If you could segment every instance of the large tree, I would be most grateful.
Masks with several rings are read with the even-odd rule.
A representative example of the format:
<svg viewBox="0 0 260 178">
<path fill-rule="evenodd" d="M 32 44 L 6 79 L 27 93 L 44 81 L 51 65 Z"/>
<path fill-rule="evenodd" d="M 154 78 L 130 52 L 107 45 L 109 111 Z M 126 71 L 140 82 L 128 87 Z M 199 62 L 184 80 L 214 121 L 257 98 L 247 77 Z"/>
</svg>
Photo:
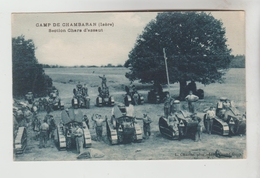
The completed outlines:
<svg viewBox="0 0 260 178">
<path fill-rule="evenodd" d="M 137 39 L 133 49 L 129 52 L 129 58 L 125 63 L 125 67 L 130 67 L 130 72 L 126 73 L 126 77 L 131 81 L 138 80 L 142 83 L 147 83 L 152 82 L 166 85 L 167 81 L 165 63 L 163 48 L 165 48 L 169 73 L 169 77 L 170 83 L 180 82 L 180 99 L 184 98 L 184 92 L 188 81 L 193 80 L 206 85 L 215 82 L 223 82 L 223 76 L 228 68 L 232 57 L 230 54 L 231 52 L 226 43 L 227 39 L 225 35 L 225 29 L 222 22 L 214 18 L 210 13 L 198 12 L 166 12 L 158 14 L 155 19 L 149 22 Z"/>
<path fill-rule="evenodd" d="M 13 78 L 13 95 L 16 96 L 24 96 L 28 91 L 32 91 L 35 95 L 42 96 L 46 95 L 47 93 L 47 88 L 52 86 L 52 79 L 44 73 L 44 71 L 42 65 L 38 63 L 38 62 L 35 56 L 35 46 L 32 40 L 25 40 L 24 36 L 20 36 L 16 38 L 12 38 L 12 60 L 13 64 L 12 68 Z"/>
</svg>

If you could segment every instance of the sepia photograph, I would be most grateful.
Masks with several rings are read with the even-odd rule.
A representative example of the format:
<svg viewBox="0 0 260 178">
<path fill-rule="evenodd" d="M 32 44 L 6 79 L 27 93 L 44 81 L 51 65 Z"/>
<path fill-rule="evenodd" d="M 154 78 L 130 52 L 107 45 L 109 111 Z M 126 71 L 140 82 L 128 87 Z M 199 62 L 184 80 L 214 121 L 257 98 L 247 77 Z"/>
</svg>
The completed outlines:
<svg viewBox="0 0 260 178">
<path fill-rule="evenodd" d="M 247 143 L 246 130 L 247 126 L 246 67 L 245 10 L 215 11 L 180 11 L 128 11 L 94 12 L 46 13 L 12 13 L 11 18 L 12 81 L 13 143 L 13 162 L 34 161 L 92 161 L 177 160 L 234 160 L 247 158 Z"/>
</svg>

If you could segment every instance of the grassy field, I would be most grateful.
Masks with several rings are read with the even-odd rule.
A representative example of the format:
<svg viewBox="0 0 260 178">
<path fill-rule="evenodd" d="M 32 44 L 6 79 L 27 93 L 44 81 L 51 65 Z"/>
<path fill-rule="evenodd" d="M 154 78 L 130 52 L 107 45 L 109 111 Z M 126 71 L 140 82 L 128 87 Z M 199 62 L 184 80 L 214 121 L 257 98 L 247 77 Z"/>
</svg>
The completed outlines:
<svg viewBox="0 0 260 178">
<path fill-rule="evenodd" d="M 144 112 L 148 113 L 152 120 L 151 127 L 152 136 L 148 139 L 144 140 L 140 143 L 134 143 L 122 145 L 117 145 L 111 146 L 108 141 L 106 135 L 106 127 L 103 128 L 103 141 L 99 142 L 95 141 L 95 132 L 92 121 L 90 124 L 90 130 L 92 137 L 92 148 L 97 149 L 103 152 L 105 156 L 102 158 L 92 158 L 88 160 L 160 160 L 183 159 L 217 159 L 214 155 L 215 150 L 218 149 L 222 152 L 232 154 L 234 159 L 246 158 L 246 135 L 242 136 L 226 137 L 218 135 L 209 135 L 205 133 L 202 134 L 202 141 L 196 142 L 188 138 L 181 141 L 172 141 L 165 138 L 160 134 L 158 126 L 158 119 L 163 113 L 163 104 L 148 104 L 146 100 L 148 91 L 152 86 L 148 84 L 141 84 L 136 82 L 134 83 L 145 98 L 145 105 L 140 105 L 135 107 L 135 113 L 137 117 L 141 117 Z M 61 99 L 65 104 L 65 108 L 71 107 L 71 100 L 73 95 L 72 91 L 78 81 L 87 84 L 91 101 L 90 109 L 80 109 L 90 118 L 91 115 L 96 113 L 110 117 L 111 111 L 111 107 L 104 107 L 100 108 L 95 106 L 95 99 L 98 94 L 97 90 L 101 83 L 101 79 L 98 76 L 106 75 L 107 80 L 107 84 L 110 90 L 110 94 L 114 96 L 117 102 L 123 102 L 123 98 L 125 94 L 124 87 L 130 83 L 124 76 L 128 69 L 122 68 L 57 68 L 53 69 L 45 69 L 45 73 L 53 79 L 53 84 L 59 89 Z M 196 107 L 198 112 L 198 116 L 202 117 L 204 113 L 202 111 L 210 105 L 214 105 L 221 96 L 224 96 L 234 100 L 240 112 L 246 112 L 245 81 L 245 69 L 239 69 L 230 69 L 226 75 L 226 82 L 223 84 L 213 84 L 206 86 L 197 83 L 197 88 L 202 88 L 205 92 L 205 99 L 198 102 Z M 18 161 L 38 161 L 51 160 L 55 161 L 62 160 L 76 160 L 77 154 L 73 151 L 58 151 L 54 143 L 49 142 L 47 149 L 39 149 L 38 146 L 39 143 L 33 139 L 33 132 L 29 130 L 28 147 L 25 154 L 17 156 L 14 159 Z M 177 83 L 170 86 L 171 95 L 177 96 L 179 92 L 179 84 Z M 60 111 L 56 111 L 51 114 L 55 117 L 56 122 L 59 123 L 60 119 Z M 39 115 L 42 119 L 46 113 L 41 111 Z M 186 101 L 181 104 L 187 105 Z M 166 85 L 163 90 L 167 90 Z M 142 122 L 138 121 L 141 126 Z"/>
<path fill-rule="evenodd" d="M 125 93 L 124 87 L 130 84 L 129 80 L 125 77 L 125 73 L 129 70 L 125 68 L 56 68 L 54 69 L 45 69 L 45 73 L 50 76 L 53 80 L 53 84 L 60 90 L 61 97 L 65 102 L 66 104 L 70 104 L 70 100 L 72 97 L 72 91 L 79 80 L 82 83 L 86 83 L 88 87 L 92 103 L 90 104 L 94 105 L 95 98 L 98 93 L 98 88 L 101 84 L 101 80 L 98 76 L 103 76 L 105 73 L 107 80 L 107 84 L 109 88 L 111 94 L 115 97 L 117 102 L 123 102 L 123 97 Z M 223 96 L 235 101 L 238 107 L 245 111 L 245 105 L 246 101 L 245 92 L 245 69 L 241 68 L 233 68 L 228 71 L 225 77 L 225 83 L 221 84 L 215 83 L 205 86 L 197 82 L 197 88 L 203 89 L 205 93 L 205 99 L 201 102 L 211 103 L 215 103 L 219 98 Z M 147 99 L 147 92 L 153 86 L 150 84 L 141 84 L 137 82 L 134 82 L 139 92 L 144 95 L 145 99 Z M 170 92 L 172 96 L 178 96 L 179 92 L 179 84 L 175 83 L 170 85 Z M 168 90 L 167 86 L 164 86 L 164 90 Z"/>
</svg>

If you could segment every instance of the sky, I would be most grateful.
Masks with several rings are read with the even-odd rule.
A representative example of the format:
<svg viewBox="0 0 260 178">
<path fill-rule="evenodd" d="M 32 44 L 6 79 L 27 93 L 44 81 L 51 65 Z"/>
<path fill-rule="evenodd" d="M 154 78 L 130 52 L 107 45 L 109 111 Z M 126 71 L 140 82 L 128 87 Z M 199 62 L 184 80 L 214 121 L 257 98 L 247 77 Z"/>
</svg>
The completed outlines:
<svg viewBox="0 0 260 178">
<path fill-rule="evenodd" d="M 145 26 L 153 19 L 155 19 L 157 12 L 121 12 L 113 13 L 108 13 L 30 13 L 12 14 L 12 37 L 24 35 L 26 39 L 32 39 L 37 47 L 35 54 L 38 62 L 44 64 L 69 66 L 80 65 L 106 65 L 110 63 L 114 65 L 123 64 L 128 58 L 128 54 L 134 46 L 136 39 L 142 32 Z M 215 11 L 210 13 L 217 19 L 221 20 L 226 30 L 227 43 L 232 50 L 232 55 L 245 54 L 245 20 L 243 11 Z M 96 29 L 102 32 L 84 32 L 85 29 Z M 74 23 L 84 23 L 86 26 L 75 26 Z M 67 31 L 65 32 L 48 32 L 50 30 Z M 81 30 L 81 32 L 71 32 L 71 30 L 77 30 Z M 73 22 L 73 26 L 69 25 Z"/>
</svg>

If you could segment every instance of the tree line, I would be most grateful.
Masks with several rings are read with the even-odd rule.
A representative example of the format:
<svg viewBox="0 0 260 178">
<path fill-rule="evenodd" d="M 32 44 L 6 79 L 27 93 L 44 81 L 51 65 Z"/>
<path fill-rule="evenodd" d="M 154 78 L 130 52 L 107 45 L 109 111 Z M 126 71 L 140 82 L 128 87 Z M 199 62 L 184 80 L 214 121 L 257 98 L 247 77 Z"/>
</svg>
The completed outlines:
<svg viewBox="0 0 260 178">
<path fill-rule="evenodd" d="M 26 93 L 30 91 L 34 93 L 34 95 L 39 96 L 46 96 L 48 92 L 47 90 L 52 87 L 52 79 L 47 75 L 45 73 L 43 69 L 43 65 L 39 64 L 38 61 L 35 56 L 35 50 L 36 48 L 34 44 L 33 40 L 29 39 L 30 40 L 25 40 L 24 36 L 22 35 L 16 38 L 12 38 L 12 63 L 13 85 L 13 96 L 16 97 L 21 97 L 25 95 Z"/>
<path fill-rule="evenodd" d="M 56 65 L 42 64 L 43 68 L 91 68 L 106 67 L 125 67 L 121 64 L 116 65 L 110 64 L 98 66 L 96 65 L 78 65 L 70 66 Z"/>
</svg>

